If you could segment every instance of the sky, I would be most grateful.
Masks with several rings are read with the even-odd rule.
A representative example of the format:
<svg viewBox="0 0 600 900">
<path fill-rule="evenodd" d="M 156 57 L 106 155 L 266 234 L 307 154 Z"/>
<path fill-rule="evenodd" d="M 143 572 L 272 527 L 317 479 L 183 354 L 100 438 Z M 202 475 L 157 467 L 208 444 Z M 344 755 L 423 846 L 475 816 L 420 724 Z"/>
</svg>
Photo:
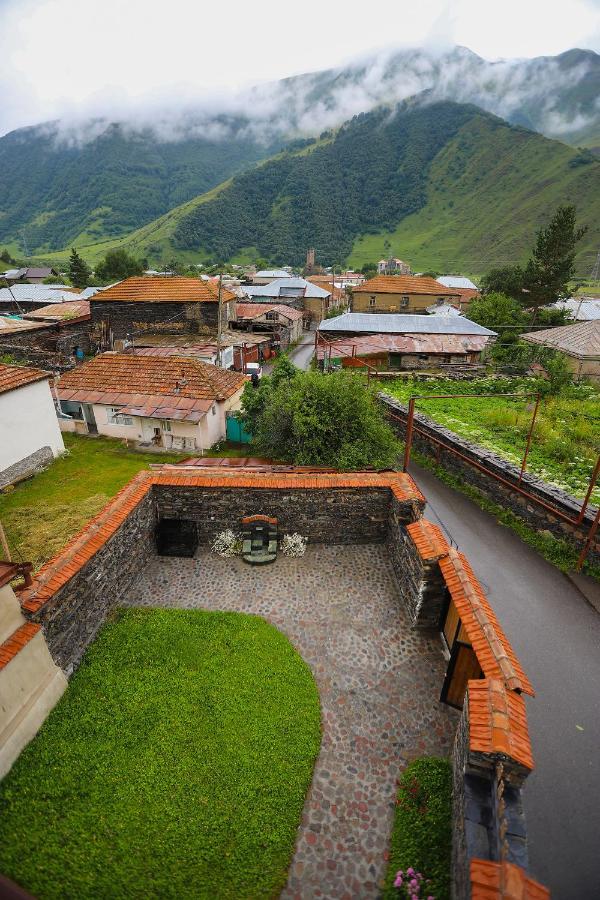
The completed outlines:
<svg viewBox="0 0 600 900">
<path fill-rule="evenodd" d="M 0 132 L 56 118 L 119 114 L 137 106 L 176 104 L 206 100 L 218 105 L 219 99 L 245 86 L 332 67 L 389 46 L 448 46 L 458 43 L 489 59 L 553 55 L 576 46 L 600 52 L 600 0 L 423 0 L 373 0 L 359 6 L 340 0 L 303 0 L 299 3 L 264 0 L 209 3 L 193 0 L 0 0 Z"/>
</svg>

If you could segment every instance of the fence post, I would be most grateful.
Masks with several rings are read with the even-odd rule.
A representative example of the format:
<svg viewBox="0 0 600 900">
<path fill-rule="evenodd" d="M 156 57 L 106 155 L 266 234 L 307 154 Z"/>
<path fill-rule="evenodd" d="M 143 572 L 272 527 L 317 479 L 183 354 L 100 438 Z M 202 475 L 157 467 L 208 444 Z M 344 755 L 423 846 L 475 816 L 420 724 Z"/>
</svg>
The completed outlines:
<svg viewBox="0 0 600 900">
<path fill-rule="evenodd" d="M 525 470 L 532 439 L 535 424 L 541 396 L 539 392 L 536 395 L 536 400 L 533 414 L 528 435 L 520 472 L 518 482 L 520 485 Z"/>
<path fill-rule="evenodd" d="M 412 440 L 415 405 L 415 398 L 411 397 L 409 401 L 408 414 L 405 437 L 405 447 L 403 467 L 403 472 L 407 472 L 410 459 Z"/>
</svg>

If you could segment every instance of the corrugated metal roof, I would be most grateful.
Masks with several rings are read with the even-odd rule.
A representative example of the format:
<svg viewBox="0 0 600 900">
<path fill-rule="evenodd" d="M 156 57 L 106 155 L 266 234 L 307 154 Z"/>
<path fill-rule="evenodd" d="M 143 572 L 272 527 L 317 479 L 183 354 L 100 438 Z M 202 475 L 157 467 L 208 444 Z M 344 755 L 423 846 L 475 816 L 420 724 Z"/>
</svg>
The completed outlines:
<svg viewBox="0 0 600 900">
<path fill-rule="evenodd" d="M 288 279 L 292 277 L 289 273 L 284 270 L 280 269 L 275 269 L 271 270 L 262 270 L 256 273 L 253 277 L 258 278 L 283 279 L 282 278 Z"/>
<path fill-rule="evenodd" d="M 255 285 L 243 286 L 243 291 L 250 297 L 266 297 L 275 299 L 286 296 L 285 291 L 292 289 L 304 292 L 302 296 L 309 298 L 325 298 L 332 293 L 302 278 L 297 278 L 287 277 L 277 279 L 265 285 Z M 284 295 L 280 294 L 282 287 L 284 290 Z"/>
<path fill-rule="evenodd" d="M 445 316 L 361 313 L 347 313 L 340 316 L 322 321 L 319 326 L 319 330 L 325 332 L 348 332 L 368 334 L 407 334 L 411 333 L 424 334 L 462 334 L 496 336 L 496 332 L 490 330 L 462 316 L 453 317 Z"/>
<path fill-rule="evenodd" d="M 6 302 L 11 303 L 15 300 L 25 303 L 28 302 L 42 302 L 51 303 L 70 302 L 80 298 L 79 293 L 74 289 L 66 285 L 20 284 L 14 284 L 10 289 L 6 288 L 0 288 L 0 303 Z"/>
<path fill-rule="evenodd" d="M 557 302 L 553 304 L 549 308 L 559 309 L 567 312 L 571 318 L 577 321 L 587 321 L 600 320 L 600 300 L 578 298 L 571 298 L 566 300 Z"/>
<path fill-rule="evenodd" d="M 467 335 L 445 334 L 440 335 L 422 334 L 378 334 L 376 335 L 363 335 L 355 337 L 339 338 L 317 346 L 317 359 L 322 359 L 326 355 L 335 357 L 337 352 L 343 359 L 354 354 L 358 356 L 379 355 L 388 352 L 395 352 L 411 354 L 455 354 L 459 355 L 482 351 L 487 343 L 487 335 Z"/>
<path fill-rule="evenodd" d="M 524 340 L 557 350 L 579 358 L 585 358 L 600 359 L 600 320 L 595 320 L 528 333 L 520 335 Z"/>
<path fill-rule="evenodd" d="M 438 277 L 436 280 L 441 284 L 449 288 L 462 289 L 469 289 L 478 290 L 477 286 L 468 278 L 460 276 L 443 275 Z"/>
</svg>

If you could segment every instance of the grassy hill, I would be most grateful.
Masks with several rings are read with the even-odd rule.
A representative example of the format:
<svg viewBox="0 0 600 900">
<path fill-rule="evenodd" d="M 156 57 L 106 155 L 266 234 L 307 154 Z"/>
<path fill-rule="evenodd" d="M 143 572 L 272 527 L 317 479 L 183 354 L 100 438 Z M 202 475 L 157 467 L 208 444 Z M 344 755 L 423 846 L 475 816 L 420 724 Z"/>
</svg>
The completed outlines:
<svg viewBox="0 0 600 900">
<path fill-rule="evenodd" d="M 600 243 L 600 159 L 503 121 L 472 106 L 447 102 L 426 104 L 411 102 L 356 117 L 333 134 L 301 150 L 284 152 L 180 206 L 126 237 L 81 246 L 82 255 L 93 264 L 111 247 L 121 246 L 158 264 L 174 256 L 184 261 L 215 259 L 242 261 L 261 255 L 275 263 L 302 264 L 307 247 L 315 246 L 322 264 L 347 261 L 356 266 L 382 257 L 388 240 L 394 255 L 407 259 L 416 270 L 432 269 L 480 274 L 492 266 L 521 261 L 528 255 L 536 231 L 561 203 L 576 203 L 579 221 L 590 228 L 579 249 L 577 264 L 582 273 L 590 268 Z M 54 263 L 66 258 L 64 253 L 43 256 Z"/>
</svg>

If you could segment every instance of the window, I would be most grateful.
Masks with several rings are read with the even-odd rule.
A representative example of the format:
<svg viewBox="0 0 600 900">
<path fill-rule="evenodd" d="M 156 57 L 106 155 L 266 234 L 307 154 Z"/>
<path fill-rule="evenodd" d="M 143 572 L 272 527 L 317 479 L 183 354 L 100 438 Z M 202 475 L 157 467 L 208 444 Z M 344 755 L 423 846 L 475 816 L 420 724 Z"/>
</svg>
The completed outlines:
<svg viewBox="0 0 600 900">
<path fill-rule="evenodd" d="M 213 404 L 211 411 L 213 416 L 216 415 L 216 404 Z"/>
<path fill-rule="evenodd" d="M 274 321 L 278 321 L 279 317 L 279 313 L 276 311 L 269 311 L 271 312 L 267 312 L 265 316 L 266 320 Z"/>
<path fill-rule="evenodd" d="M 133 419 L 131 416 L 120 414 L 120 408 L 111 407 L 107 407 L 107 420 L 109 424 L 127 426 L 133 426 Z"/>
<path fill-rule="evenodd" d="M 404 296 L 401 298 L 401 302 L 400 307 L 403 308 L 407 308 L 409 305 L 409 298 L 408 296 Z"/>
<path fill-rule="evenodd" d="M 370 297 L 369 302 L 369 306 L 371 307 L 375 307 L 376 305 L 376 295 L 375 297 L 374 295 Z"/>
<path fill-rule="evenodd" d="M 165 432 L 170 433 L 171 431 L 171 422 L 167 420 L 162 420 L 161 423 L 162 427 Z"/>
</svg>

